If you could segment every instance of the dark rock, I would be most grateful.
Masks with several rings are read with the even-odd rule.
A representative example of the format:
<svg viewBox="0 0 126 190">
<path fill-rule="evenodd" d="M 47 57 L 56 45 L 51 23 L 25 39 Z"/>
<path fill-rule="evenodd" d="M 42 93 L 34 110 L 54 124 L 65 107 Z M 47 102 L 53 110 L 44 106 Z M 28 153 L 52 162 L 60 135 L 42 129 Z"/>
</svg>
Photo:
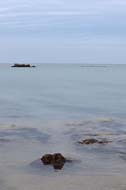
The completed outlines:
<svg viewBox="0 0 126 190">
<path fill-rule="evenodd" d="M 103 140 L 99 140 L 98 143 L 101 144 L 105 144 L 113 142 L 111 141 Z"/>
<path fill-rule="evenodd" d="M 54 153 L 56 154 L 46 154 L 41 158 L 41 162 L 42 161 L 44 165 L 51 165 L 55 168 L 53 169 L 62 169 L 64 165 L 67 160 L 66 159 L 63 155 L 59 153 Z"/>
<path fill-rule="evenodd" d="M 111 141 L 104 140 L 90 139 L 86 139 L 77 143 L 83 144 L 87 144 L 86 145 L 98 143 L 99 144 L 105 144 L 110 142 Z"/>
<path fill-rule="evenodd" d="M 46 154 L 41 158 L 41 162 L 42 161 L 44 165 L 48 165 L 52 163 L 53 157 L 53 155 L 51 154 Z"/>
<path fill-rule="evenodd" d="M 52 164 L 55 170 L 56 169 L 62 169 L 66 161 L 66 160 L 63 155 L 59 153 L 55 153 L 54 155 L 53 153 L 53 157 Z"/>
<path fill-rule="evenodd" d="M 58 161 L 60 162 L 57 162 L 53 163 L 53 168 L 57 170 L 61 170 L 63 168 L 64 164 L 65 163 Z"/>
<path fill-rule="evenodd" d="M 86 145 L 91 144 L 98 143 L 98 140 L 94 139 L 86 139 L 77 143 L 84 144 L 88 144 Z"/>
<path fill-rule="evenodd" d="M 10 67 L 34 67 L 36 66 L 32 66 L 29 64 L 17 64 L 19 63 L 15 64 L 12 66 Z"/>
</svg>

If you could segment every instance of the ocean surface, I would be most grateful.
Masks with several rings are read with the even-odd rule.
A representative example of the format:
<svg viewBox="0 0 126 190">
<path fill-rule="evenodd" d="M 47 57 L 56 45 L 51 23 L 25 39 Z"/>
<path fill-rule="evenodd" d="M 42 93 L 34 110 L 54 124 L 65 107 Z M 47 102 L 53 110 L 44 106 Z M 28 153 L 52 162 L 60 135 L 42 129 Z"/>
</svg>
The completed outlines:
<svg viewBox="0 0 126 190">
<path fill-rule="evenodd" d="M 47 190 L 51 188 L 55 190 L 58 185 L 61 190 L 66 190 L 83 189 L 85 184 L 86 189 L 106 190 L 116 189 L 120 190 L 124 190 L 126 186 L 125 178 L 126 176 L 126 65 L 121 65 L 73 64 L 36 64 L 37 68 L 11 68 L 11 64 L 1 64 L 0 67 L 0 172 L 0 190 L 41 190 L 39 189 Z M 50 166 L 43 166 L 40 160 L 42 154 L 60 152 L 66 157 L 70 158 L 74 162 L 65 164 L 64 168 L 60 171 L 56 171 Z M 82 145 L 77 142 L 87 138 L 95 138 L 99 140 L 107 140 L 110 142 L 106 144 Z M 87 177 L 90 182 L 87 182 Z"/>
<path fill-rule="evenodd" d="M 30 119 L 41 119 L 39 120 L 48 119 L 74 119 L 91 117 L 95 116 L 100 117 L 98 116 L 121 117 L 125 117 L 126 91 L 126 65 L 85 65 L 75 64 L 71 65 L 63 64 L 43 64 L 38 66 L 35 68 L 11 68 L 10 65 L 0 65 L 0 120 L 4 121 L 8 120 L 23 119 L 27 120 Z"/>
</svg>

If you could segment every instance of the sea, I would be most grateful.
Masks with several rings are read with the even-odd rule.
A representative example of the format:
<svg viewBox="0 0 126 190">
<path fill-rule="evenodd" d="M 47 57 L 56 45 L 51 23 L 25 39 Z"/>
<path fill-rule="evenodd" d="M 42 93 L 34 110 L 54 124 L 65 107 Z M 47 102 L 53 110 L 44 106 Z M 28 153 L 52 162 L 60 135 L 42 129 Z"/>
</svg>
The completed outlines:
<svg viewBox="0 0 126 190">
<path fill-rule="evenodd" d="M 33 68 L 14 68 L 10 66 L 13 64 L 0 64 L 0 172 L 0 190 L 47 190 L 51 189 L 55 190 L 60 187 L 61 190 L 72 190 L 76 189 L 81 190 L 85 188 L 91 190 L 92 188 L 98 190 L 114 190 L 112 189 L 124 190 L 126 187 L 125 177 L 126 177 L 126 64 L 48 64 L 38 64 Z M 52 166 L 44 166 L 40 159 L 44 154 L 51 153 L 60 153 L 72 161 L 65 164 L 62 170 L 54 170 Z M 108 141 L 108 143 L 102 144 L 85 145 L 78 142 L 82 141 L 89 138 Z"/>
</svg>

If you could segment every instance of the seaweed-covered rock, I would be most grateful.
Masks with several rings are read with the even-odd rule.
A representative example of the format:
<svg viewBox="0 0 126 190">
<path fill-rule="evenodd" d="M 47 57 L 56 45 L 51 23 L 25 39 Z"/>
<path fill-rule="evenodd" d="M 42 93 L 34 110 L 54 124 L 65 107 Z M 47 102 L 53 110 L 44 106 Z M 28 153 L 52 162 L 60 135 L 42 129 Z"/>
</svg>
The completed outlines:
<svg viewBox="0 0 126 190">
<path fill-rule="evenodd" d="M 56 169 L 62 169 L 66 161 L 66 160 L 63 155 L 59 153 L 55 153 L 54 155 L 53 153 L 53 157 L 52 164 L 55 170 Z"/>
<path fill-rule="evenodd" d="M 53 157 L 53 155 L 51 154 L 46 154 L 41 158 L 41 162 L 42 161 L 44 165 L 48 165 L 52 163 Z"/>
<path fill-rule="evenodd" d="M 42 156 L 41 161 L 42 161 L 44 165 L 51 165 L 55 168 L 53 169 L 62 169 L 66 161 L 67 161 L 65 157 L 60 153 L 56 153 L 54 154 L 44 154 L 46 155 Z"/>
<path fill-rule="evenodd" d="M 88 144 L 86 145 L 91 144 L 98 143 L 98 140 L 94 139 L 86 139 L 77 143 L 84 144 Z"/>
</svg>

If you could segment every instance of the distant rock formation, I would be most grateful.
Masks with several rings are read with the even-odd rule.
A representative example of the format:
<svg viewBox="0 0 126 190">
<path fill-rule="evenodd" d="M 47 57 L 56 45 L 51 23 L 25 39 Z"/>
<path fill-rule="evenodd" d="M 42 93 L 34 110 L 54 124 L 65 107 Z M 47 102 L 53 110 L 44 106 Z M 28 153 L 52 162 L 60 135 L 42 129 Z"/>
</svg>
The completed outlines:
<svg viewBox="0 0 126 190">
<path fill-rule="evenodd" d="M 17 63 L 11 66 L 12 67 L 37 67 L 33 65 L 33 66 L 29 64 L 19 64 Z"/>
</svg>

